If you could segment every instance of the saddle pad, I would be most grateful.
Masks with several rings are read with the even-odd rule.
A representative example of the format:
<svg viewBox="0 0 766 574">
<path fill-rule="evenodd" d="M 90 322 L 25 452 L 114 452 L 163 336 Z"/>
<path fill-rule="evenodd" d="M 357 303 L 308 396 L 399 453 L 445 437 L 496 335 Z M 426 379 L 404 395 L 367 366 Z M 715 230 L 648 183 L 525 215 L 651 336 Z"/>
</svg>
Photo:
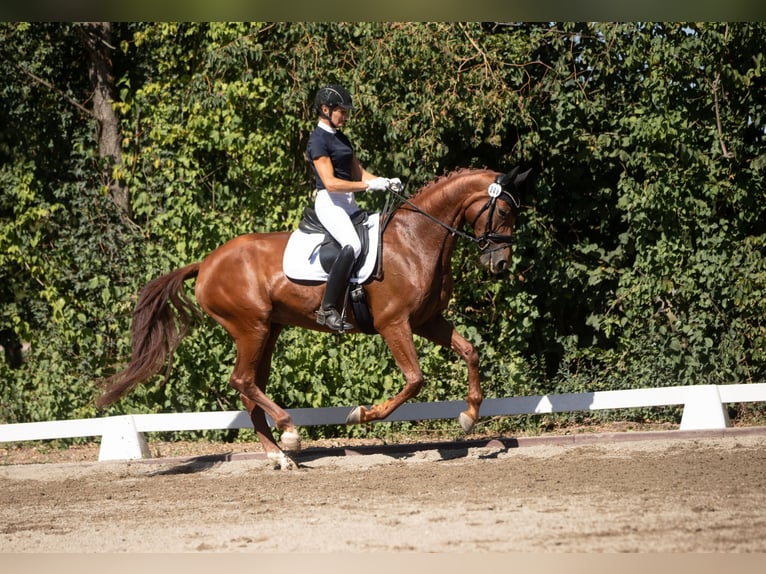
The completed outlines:
<svg viewBox="0 0 766 574">
<path fill-rule="evenodd" d="M 283 270 L 287 277 L 295 280 L 326 281 L 328 274 L 322 267 L 319 258 L 318 245 L 324 240 L 324 235 L 316 233 L 306 233 L 300 230 L 295 230 L 290 236 L 283 257 Z M 375 269 L 378 251 L 379 235 L 379 213 L 370 213 L 366 225 L 369 230 L 369 244 L 368 253 L 363 264 L 357 273 L 349 279 L 354 283 L 364 283 L 371 275 Z"/>
</svg>

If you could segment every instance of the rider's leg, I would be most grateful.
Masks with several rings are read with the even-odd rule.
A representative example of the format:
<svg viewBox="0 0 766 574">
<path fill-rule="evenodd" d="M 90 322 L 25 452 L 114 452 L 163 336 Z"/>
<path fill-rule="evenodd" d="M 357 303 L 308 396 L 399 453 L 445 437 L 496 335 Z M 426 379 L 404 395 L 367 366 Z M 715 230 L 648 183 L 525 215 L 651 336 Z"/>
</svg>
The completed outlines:
<svg viewBox="0 0 766 574">
<path fill-rule="evenodd" d="M 353 248 L 349 245 L 344 246 L 330 270 L 321 306 L 317 313 L 317 322 L 321 325 L 325 325 L 331 329 L 339 331 L 350 330 L 353 326 L 343 320 L 337 308 L 347 287 L 349 278 L 355 260 Z"/>
<path fill-rule="evenodd" d="M 338 306 L 342 304 L 342 297 L 345 292 L 353 265 L 361 251 L 361 242 L 347 212 L 341 207 L 333 203 L 329 193 L 317 193 L 315 208 L 319 220 L 328 231 L 343 247 L 331 269 L 327 280 L 326 289 L 321 306 L 317 313 L 317 322 L 334 330 L 342 331 L 352 329 L 352 325 L 343 321 L 341 315 L 338 311 Z"/>
<path fill-rule="evenodd" d="M 318 192 L 315 202 L 315 211 L 319 220 L 325 228 L 341 246 L 352 246 L 355 258 L 359 257 L 362 248 L 361 243 L 355 228 L 350 219 L 349 212 L 341 206 L 334 203 L 329 192 Z"/>
</svg>

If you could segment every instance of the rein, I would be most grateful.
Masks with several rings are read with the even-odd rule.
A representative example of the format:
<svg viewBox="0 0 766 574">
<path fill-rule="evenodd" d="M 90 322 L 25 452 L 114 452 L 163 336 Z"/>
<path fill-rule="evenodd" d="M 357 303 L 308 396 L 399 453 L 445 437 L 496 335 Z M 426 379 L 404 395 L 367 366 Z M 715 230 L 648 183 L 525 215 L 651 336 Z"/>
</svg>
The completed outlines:
<svg viewBox="0 0 766 574">
<path fill-rule="evenodd" d="M 488 189 L 489 198 L 486 203 L 481 209 L 471 224 L 472 226 L 484 212 L 489 210 L 485 231 L 480 237 L 476 237 L 451 226 L 443 222 L 420 208 L 409 200 L 409 197 L 403 194 L 403 185 L 399 183 L 392 184 L 388 188 L 389 193 L 400 200 L 400 205 L 388 212 L 388 199 L 385 206 L 386 220 L 381 229 L 381 234 L 394 212 L 402 204 L 406 204 L 417 212 L 448 231 L 451 235 L 460 237 L 477 245 L 482 252 L 492 243 L 499 244 L 510 244 L 514 238 L 510 235 L 501 235 L 492 231 L 491 226 L 497 199 L 503 195 L 507 196 L 507 201 L 517 210 L 520 206 L 520 202 L 497 181 L 502 176 L 498 176 L 497 180 L 491 184 Z M 491 251 L 502 249 L 503 245 L 498 245 Z"/>
</svg>

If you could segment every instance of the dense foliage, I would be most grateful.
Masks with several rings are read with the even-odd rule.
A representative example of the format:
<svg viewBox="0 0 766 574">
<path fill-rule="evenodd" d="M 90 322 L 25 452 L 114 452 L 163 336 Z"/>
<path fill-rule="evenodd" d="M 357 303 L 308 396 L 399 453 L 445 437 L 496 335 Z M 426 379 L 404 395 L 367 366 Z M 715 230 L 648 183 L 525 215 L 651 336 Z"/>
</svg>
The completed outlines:
<svg viewBox="0 0 766 574">
<path fill-rule="evenodd" d="M 455 257 L 456 290 L 448 317 L 479 347 L 488 397 L 685 384 L 761 382 L 766 368 L 766 224 L 765 147 L 766 65 L 763 23 L 560 23 L 544 24 L 458 23 L 124 23 L 112 25 L 111 62 L 122 141 L 122 162 L 106 164 L 99 154 L 99 125 L 90 111 L 92 89 L 80 24 L 4 23 L 0 25 L 0 338 L 6 356 L 0 363 L 0 423 L 93 416 L 94 381 L 127 360 L 131 311 L 140 287 L 158 275 L 201 258 L 225 240 L 247 231 L 292 230 L 310 196 L 311 178 L 302 150 L 314 121 L 309 104 L 318 85 L 336 81 L 350 88 L 357 105 L 348 128 L 362 162 L 377 174 L 402 177 L 410 191 L 457 167 L 534 167 L 537 177 L 518 225 L 513 274 L 498 282 L 479 268 L 474 246 L 460 245 Z M 398 389 L 403 380 L 379 337 L 353 336 L 343 338 L 288 328 L 279 342 L 270 394 L 285 407 L 348 405 L 377 401 Z M 231 409 L 241 408 L 227 381 L 234 357 L 233 345 L 221 328 L 208 321 L 182 343 L 168 378 L 158 377 L 109 409 L 107 413 Z M 456 356 L 417 340 L 429 384 L 421 400 L 460 399 L 466 392 L 466 372 Z M 108 186 L 118 180 L 127 187 L 131 208 L 126 212 L 113 202 Z M 366 195 L 368 209 L 378 209 L 384 200 Z"/>
</svg>

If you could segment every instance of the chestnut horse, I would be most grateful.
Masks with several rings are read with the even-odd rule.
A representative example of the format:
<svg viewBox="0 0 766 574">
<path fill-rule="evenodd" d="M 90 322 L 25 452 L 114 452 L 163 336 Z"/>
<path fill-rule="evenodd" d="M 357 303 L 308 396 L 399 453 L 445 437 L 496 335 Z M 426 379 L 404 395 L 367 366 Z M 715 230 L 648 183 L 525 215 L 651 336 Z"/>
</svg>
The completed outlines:
<svg viewBox="0 0 766 574">
<path fill-rule="evenodd" d="M 290 233 L 284 232 L 246 234 L 228 241 L 202 260 L 155 279 L 143 288 L 133 315 L 131 360 L 125 369 L 105 381 L 106 392 L 95 401 L 100 408 L 113 402 L 137 384 L 160 372 L 200 312 L 183 288 L 184 281 L 196 277 L 195 296 L 203 310 L 225 328 L 236 344 L 236 360 L 229 384 L 239 392 L 261 444 L 275 467 L 292 468 L 296 465 L 287 453 L 300 449 L 300 436 L 288 413 L 265 394 L 275 344 L 283 326 L 290 325 L 323 331 L 314 318 L 323 294 L 324 285 L 293 282 L 283 272 L 283 255 Z M 488 170 L 463 169 L 432 182 L 402 204 L 391 214 L 382 237 L 382 279 L 374 279 L 364 286 L 375 330 L 383 337 L 406 381 L 402 390 L 392 398 L 371 407 L 356 406 L 347 417 L 347 425 L 384 419 L 403 403 L 416 395 L 424 382 L 413 338 L 413 333 L 455 351 L 467 364 L 468 378 L 467 408 L 458 419 L 465 432 L 469 432 L 478 418 L 482 397 L 478 352 L 442 315 L 448 304 L 453 287 L 451 260 L 457 236 L 467 237 L 479 245 L 481 263 L 496 275 L 505 270 L 511 255 L 510 239 L 519 206 L 518 193 L 530 172 L 519 174 L 517 167 L 507 175 Z M 282 450 L 274 438 L 264 413 L 270 416 L 281 435 Z M 473 236 L 460 230 L 465 223 L 472 228 Z"/>
</svg>

